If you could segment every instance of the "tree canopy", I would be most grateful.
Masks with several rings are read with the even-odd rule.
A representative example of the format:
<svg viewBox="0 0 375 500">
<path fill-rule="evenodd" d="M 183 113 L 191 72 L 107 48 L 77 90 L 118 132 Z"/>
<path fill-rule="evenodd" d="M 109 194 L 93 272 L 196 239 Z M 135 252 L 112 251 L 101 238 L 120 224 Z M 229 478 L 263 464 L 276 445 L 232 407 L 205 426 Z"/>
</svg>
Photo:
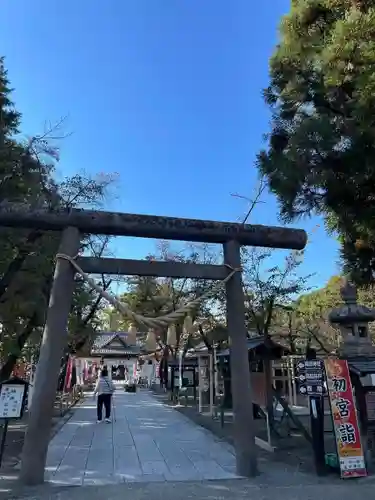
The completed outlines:
<svg viewBox="0 0 375 500">
<path fill-rule="evenodd" d="M 268 178 L 270 188 L 279 198 L 282 218 L 289 221 L 297 217 L 317 213 L 325 215 L 328 229 L 337 231 L 340 237 L 344 267 L 359 282 L 373 282 L 375 267 L 375 88 L 375 6 L 372 0 L 292 0 L 290 12 L 281 20 L 280 41 L 270 61 L 270 84 L 263 94 L 272 112 L 272 130 L 268 137 L 268 147 L 259 153 L 258 162 L 260 172 Z"/>
</svg>

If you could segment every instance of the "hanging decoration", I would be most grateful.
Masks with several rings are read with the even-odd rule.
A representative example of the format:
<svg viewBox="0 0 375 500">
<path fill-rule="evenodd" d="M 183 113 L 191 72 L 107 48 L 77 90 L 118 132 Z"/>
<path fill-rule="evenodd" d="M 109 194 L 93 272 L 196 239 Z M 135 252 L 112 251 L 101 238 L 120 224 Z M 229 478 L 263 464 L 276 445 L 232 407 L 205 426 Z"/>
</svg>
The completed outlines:
<svg viewBox="0 0 375 500">
<path fill-rule="evenodd" d="M 154 329 L 149 329 L 148 332 L 146 339 L 145 346 L 146 346 L 146 350 L 150 352 L 155 351 L 157 348 L 157 344 L 156 337 Z"/>
<path fill-rule="evenodd" d="M 135 345 L 136 343 L 137 334 L 137 330 L 136 326 L 132 323 L 131 323 L 128 330 L 127 340 L 129 345 Z"/>
<path fill-rule="evenodd" d="M 167 345 L 172 347 L 176 345 L 177 343 L 177 339 L 176 328 L 174 324 L 172 324 L 168 327 L 167 336 Z"/>
<path fill-rule="evenodd" d="M 119 326 L 121 318 L 120 314 L 116 311 L 112 310 L 110 314 L 109 323 L 109 327 L 110 331 L 115 332 L 116 332 L 119 330 Z"/>
<path fill-rule="evenodd" d="M 183 335 L 185 336 L 189 336 L 193 333 L 194 329 L 194 326 L 193 321 L 190 315 L 188 314 L 185 318 L 183 326 Z"/>
</svg>

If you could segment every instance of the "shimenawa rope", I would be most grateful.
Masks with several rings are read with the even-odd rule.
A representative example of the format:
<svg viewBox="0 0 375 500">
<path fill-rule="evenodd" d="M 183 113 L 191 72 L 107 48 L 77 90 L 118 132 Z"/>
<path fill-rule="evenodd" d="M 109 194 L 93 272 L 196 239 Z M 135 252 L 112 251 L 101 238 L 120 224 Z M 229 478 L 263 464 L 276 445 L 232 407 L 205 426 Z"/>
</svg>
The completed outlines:
<svg viewBox="0 0 375 500">
<path fill-rule="evenodd" d="M 236 272 L 241 271 L 241 269 L 236 269 L 226 264 L 226 265 L 231 271 L 226 278 L 214 285 L 211 289 L 204 293 L 199 297 L 185 304 L 178 309 L 166 315 L 155 318 L 149 318 L 133 312 L 127 304 L 120 301 L 117 296 L 111 295 L 97 284 L 88 274 L 83 271 L 76 261 L 76 257 L 72 257 L 62 253 L 58 253 L 55 258 L 67 260 L 90 286 L 94 289 L 116 309 L 122 314 L 139 324 L 143 324 L 150 328 L 155 328 L 166 327 L 175 323 L 179 320 L 183 318 L 192 311 L 204 300 L 214 295 L 218 289 L 232 278 Z"/>
</svg>

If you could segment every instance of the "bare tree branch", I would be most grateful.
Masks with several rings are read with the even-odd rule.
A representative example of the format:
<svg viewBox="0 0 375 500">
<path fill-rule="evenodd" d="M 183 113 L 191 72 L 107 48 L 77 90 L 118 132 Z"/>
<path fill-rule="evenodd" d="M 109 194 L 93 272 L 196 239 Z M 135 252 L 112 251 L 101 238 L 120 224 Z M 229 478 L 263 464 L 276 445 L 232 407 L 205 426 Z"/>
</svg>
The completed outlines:
<svg viewBox="0 0 375 500">
<path fill-rule="evenodd" d="M 245 200 L 249 203 L 249 207 L 242 221 L 242 224 L 246 224 L 250 216 L 258 204 L 263 203 L 260 199 L 267 186 L 265 177 L 261 177 L 258 184 L 256 189 L 254 198 L 252 199 L 246 197 L 242 195 L 236 193 L 230 195 L 233 197 Z"/>
</svg>

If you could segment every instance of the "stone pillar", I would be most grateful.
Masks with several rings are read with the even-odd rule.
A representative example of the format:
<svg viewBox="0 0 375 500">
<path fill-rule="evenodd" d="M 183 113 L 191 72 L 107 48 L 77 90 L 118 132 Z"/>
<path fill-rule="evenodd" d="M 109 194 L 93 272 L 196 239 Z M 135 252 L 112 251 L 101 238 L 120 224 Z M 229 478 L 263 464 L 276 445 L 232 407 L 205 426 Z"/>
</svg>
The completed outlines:
<svg viewBox="0 0 375 500">
<path fill-rule="evenodd" d="M 247 344 L 247 333 L 245 323 L 245 312 L 243 286 L 241 272 L 237 272 L 226 284 L 227 326 L 230 337 L 230 355 L 232 392 L 234 419 L 233 429 L 236 458 L 237 474 L 247 477 L 254 477 L 257 472 L 257 462 L 253 420 L 253 407 Z M 234 240 L 224 244 L 224 263 L 235 269 L 241 269 L 240 244 Z"/>
<path fill-rule="evenodd" d="M 74 287 L 74 278 L 75 272 L 72 266 L 67 260 L 59 259 L 56 263 L 54 277 L 40 352 L 36 373 L 32 409 L 29 419 L 22 454 L 20 480 L 27 485 L 43 484 L 46 459 L 51 431 L 51 423 L 56 395 L 61 358 L 67 341 L 67 326 Z M 73 257 L 78 253 L 80 245 L 80 234 L 76 228 L 69 227 L 63 231 L 59 252 Z"/>
</svg>

